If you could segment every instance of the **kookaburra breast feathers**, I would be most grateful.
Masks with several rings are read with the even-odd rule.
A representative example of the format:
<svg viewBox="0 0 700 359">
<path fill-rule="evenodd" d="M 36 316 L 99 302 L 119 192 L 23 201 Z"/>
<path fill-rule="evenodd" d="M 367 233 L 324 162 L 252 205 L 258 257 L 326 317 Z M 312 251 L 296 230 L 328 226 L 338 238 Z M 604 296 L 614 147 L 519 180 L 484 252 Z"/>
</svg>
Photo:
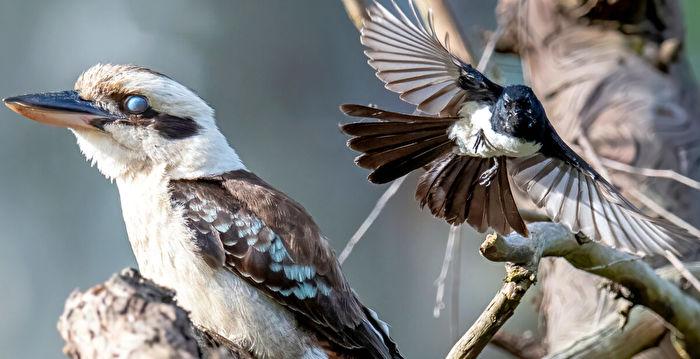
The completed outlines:
<svg viewBox="0 0 700 359">
<path fill-rule="evenodd" d="M 544 209 L 553 221 L 565 224 L 572 232 L 580 232 L 592 239 L 642 255 L 665 254 L 667 250 L 681 255 L 698 240 L 686 231 L 664 220 L 648 217 L 629 202 L 561 139 L 548 120 L 543 106 L 529 87 L 518 85 L 501 87 L 448 51 L 437 38 L 431 22 L 425 27 L 415 15 L 415 22 L 408 18 L 392 0 L 396 15 L 375 1 L 362 30 L 361 41 L 367 48 L 368 63 L 389 90 L 399 93 L 402 100 L 417 106 L 418 115 L 407 115 L 359 105 L 342 105 L 341 110 L 349 116 L 375 119 L 379 122 L 359 122 L 342 125 L 341 129 L 351 137 L 347 146 L 363 153 L 355 160 L 359 166 L 373 170 L 368 179 L 375 183 L 386 183 L 424 166 L 428 171 L 419 178 L 416 196 L 422 206 L 428 206 L 433 214 L 455 224 L 466 222 L 482 233 L 490 227 L 502 234 L 508 234 L 512 229 L 527 237 L 528 230 L 520 216 L 510 188 L 511 182 L 524 191 L 535 204 Z"/>
<path fill-rule="evenodd" d="M 189 89 L 162 74 L 137 66 L 97 65 L 85 72 L 76 83 L 75 90 L 19 96 L 5 99 L 6 105 L 21 114 L 43 123 L 71 128 L 77 138 L 81 150 L 106 177 L 114 179 L 119 189 L 123 213 L 131 245 L 142 274 L 159 284 L 175 290 L 177 302 L 190 312 L 194 323 L 217 333 L 249 350 L 258 358 L 401 358 L 385 324 L 373 312 L 361 303 L 343 275 L 334 253 L 309 214 L 296 202 L 248 171 L 216 126 L 212 109 Z"/>
</svg>

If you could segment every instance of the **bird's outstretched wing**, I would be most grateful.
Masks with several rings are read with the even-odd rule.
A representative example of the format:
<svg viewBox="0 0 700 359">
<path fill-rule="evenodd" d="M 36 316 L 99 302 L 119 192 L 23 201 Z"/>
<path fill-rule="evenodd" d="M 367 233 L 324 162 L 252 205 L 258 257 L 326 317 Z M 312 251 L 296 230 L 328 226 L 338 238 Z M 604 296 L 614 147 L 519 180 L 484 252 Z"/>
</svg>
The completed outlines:
<svg viewBox="0 0 700 359">
<path fill-rule="evenodd" d="M 328 342 L 326 350 L 330 352 L 342 351 L 359 357 L 382 358 L 401 358 L 389 335 L 386 325 L 377 319 L 373 312 L 361 304 L 343 276 L 333 252 L 316 225 L 303 207 L 284 194 L 276 190 L 248 171 L 233 171 L 222 175 L 206 179 L 172 181 L 170 185 L 173 204 L 181 209 L 195 237 L 197 247 L 215 264 L 217 256 L 221 257 L 219 265 L 239 276 L 293 312 L 301 323 L 322 334 L 321 340 Z"/>
<path fill-rule="evenodd" d="M 603 242 L 610 246 L 625 249 L 637 254 L 664 254 L 665 249 L 682 255 L 696 238 L 686 231 L 664 220 L 652 218 L 644 214 L 620 194 L 618 190 L 603 178 L 588 164 L 563 142 L 552 128 L 553 136 L 543 146 L 540 152 L 530 156 L 508 159 L 509 169 L 516 186 L 527 193 L 530 198 L 538 207 L 543 208 L 553 221 L 564 224 L 574 233 L 579 232 L 594 240 Z"/>
<path fill-rule="evenodd" d="M 361 35 L 361 43 L 369 48 L 365 53 L 369 58 L 368 63 L 377 71 L 377 75 L 386 85 L 387 89 L 401 94 L 401 99 L 416 106 L 420 110 L 429 114 L 441 114 L 456 115 L 463 104 L 468 101 L 481 101 L 495 103 L 504 88 L 489 80 L 479 72 L 449 52 L 436 36 L 431 21 L 426 28 L 416 17 L 416 24 L 411 21 L 392 0 L 393 5 L 398 13 L 398 17 L 375 1 L 375 6 L 368 9 L 369 19 L 365 20 Z"/>
</svg>

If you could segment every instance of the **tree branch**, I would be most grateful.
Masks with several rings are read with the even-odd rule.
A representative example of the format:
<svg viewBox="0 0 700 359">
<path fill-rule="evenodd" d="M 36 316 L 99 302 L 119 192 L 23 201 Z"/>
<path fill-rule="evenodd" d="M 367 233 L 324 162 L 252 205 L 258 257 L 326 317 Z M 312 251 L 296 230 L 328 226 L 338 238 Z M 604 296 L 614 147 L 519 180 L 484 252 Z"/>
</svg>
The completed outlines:
<svg viewBox="0 0 700 359">
<path fill-rule="evenodd" d="M 453 12 L 445 0 L 414 0 L 415 4 L 426 24 L 432 10 L 433 21 L 437 37 L 442 41 L 447 37 L 449 41 L 444 45 L 449 48 L 451 52 L 467 63 L 473 63 L 474 53 L 466 40 L 466 38 L 461 31 Z"/>
<path fill-rule="evenodd" d="M 664 178 L 673 180 L 683 184 L 696 190 L 700 190 L 700 181 L 694 180 L 675 171 L 667 169 L 658 169 L 637 167 L 607 158 L 601 158 L 602 165 L 614 170 L 642 176 L 651 177 Z"/>
<path fill-rule="evenodd" d="M 58 330 L 66 342 L 62 352 L 72 358 L 172 358 L 253 359 L 249 353 L 217 334 L 199 330 L 192 325 L 185 311 L 173 303 L 173 293 L 141 277 L 136 269 L 125 269 L 119 274 L 113 275 L 109 280 L 82 293 L 75 289 L 66 302 L 65 309 L 58 322 Z"/>
<path fill-rule="evenodd" d="M 349 17 L 357 29 L 360 30 L 363 26 L 363 20 L 368 17 L 366 9 L 367 5 L 365 0 L 342 0 L 344 6 Z"/>
<path fill-rule="evenodd" d="M 481 352 L 495 334 L 512 315 L 519 304 L 522 298 L 534 281 L 535 277 L 535 271 L 530 268 L 508 263 L 506 266 L 507 274 L 502 287 L 476 321 L 471 327 L 453 347 L 448 354 L 446 358 L 451 359 L 463 359 L 476 358 Z"/>
<path fill-rule="evenodd" d="M 484 348 L 495 334 L 512 315 L 526 292 L 535 280 L 537 270 L 546 239 L 537 237 L 550 235 L 549 231 L 531 231 L 531 239 L 520 237 L 521 244 L 512 248 L 504 247 L 502 237 L 494 234 L 487 236 L 480 249 L 482 254 L 488 259 L 495 261 L 506 261 L 506 269 L 507 273 L 502 287 L 476 321 L 448 353 L 447 358 L 454 359 L 475 358 Z"/>
<path fill-rule="evenodd" d="M 344 248 L 338 257 L 338 261 L 342 265 L 352 252 L 355 246 L 361 239 L 380 214 L 388 202 L 396 193 L 407 176 L 403 176 L 393 181 L 387 189 L 377 201 L 373 209 L 353 235 Z"/>
<path fill-rule="evenodd" d="M 573 341 L 564 349 L 542 357 L 548 359 L 562 359 L 566 358 L 589 359 L 607 359 L 630 358 L 645 348 L 653 346 L 663 338 L 667 331 L 664 320 L 642 307 L 633 307 L 621 324 L 622 317 L 608 316 L 602 325 L 586 335 L 584 335 Z"/>
<path fill-rule="evenodd" d="M 541 342 L 541 338 L 528 338 L 517 335 L 504 330 L 500 330 L 492 337 L 490 344 L 491 344 L 503 350 L 520 359 L 538 359 L 544 357 L 546 354 L 545 349 Z"/>
<path fill-rule="evenodd" d="M 551 223 L 540 222 L 528 225 L 532 236 L 528 239 L 516 234 L 505 236 L 496 236 L 482 245 L 482 254 L 488 259 L 495 261 L 537 262 L 543 256 L 562 257 L 578 269 L 609 279 L 626 287 L 630 292 L 624 297 L 635 304 L 642 305 L 654 311 L 677 329 L 681 335 L 692 358 L 700 355 L 700 303 L 684 293 L 672 283 L 662 278 L 646 263 L 637 257 L 588 240 L 580 245 L 575 235 L 571 233 L 563 226 Z"/>
</svg>

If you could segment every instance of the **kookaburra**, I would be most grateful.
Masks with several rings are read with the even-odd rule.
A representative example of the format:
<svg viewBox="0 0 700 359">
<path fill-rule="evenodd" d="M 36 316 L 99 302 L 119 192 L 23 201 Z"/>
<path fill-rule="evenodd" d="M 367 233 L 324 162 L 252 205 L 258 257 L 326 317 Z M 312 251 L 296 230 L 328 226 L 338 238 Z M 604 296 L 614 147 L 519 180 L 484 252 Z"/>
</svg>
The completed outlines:
<svg viewBox="0 0 700 359">
<path fill-rule="evenodd" d="M 407 115 L 359 105 L 342 105 L 341 110 L 350 116 L 377 119 L 381 121 L 349 123 L 340 128 L 353 137 L 348 143 L 349 147 L 364 153 L 355 160 L 359 166 L 373 170 L 368 179 L 375 183 L 386 183 L 424 166 L 429 169 L 419 180 L 416 196 L 422 206 L 427 205 L 433 214 L 455 224 L 467 222 L 482 233 L 490 227 L 504 235 L 514 230 L 527 237 L 528 231 L 520 215 L 510 189 L 511 181 L 528 195 L 535 205 L 544 209 L 553 221 L 564 224 L 573 232 L 580 232 L 592 239 L 642 255 L 680 255 L 697 244 L 698 238 L 670 222 L 645 216 L 560 138 L 549 121 L 542 105 L 530 88 L 522 85 L 501 87 L 448 51 L 437 37 L 431 23 L 425 26 L 416 18 L 415 22 L 408 18 L 392 0 L 397 16 L 376 2 L 369 11 L 362 30 L 361 41 L 368 49 L 369 63 L 389 90 L 400 93 L 403 100 L 417 106 L 421 115 Z"/>
<path fill-rule="evenodd" d="M 302 206 L 249 171 L 217 128 L 212 108 L 189 89 L 164 75 L 142 67 L 119 65 L 96 65 L 82 74 L 71 91 L 25 95 L 3 99 L 7 106 L 20 114 L 45 124 L 67 127 L 76 135 L 81 152 L 107 177 L 117 183 L 129 240 L 143 276 L 176 291 L 177 302 L 190 312 L 193 322 L 242 346 L 260 358 L 401 358 L 396 346 L 389 336 L 387 326 L 369 309 L 362 304 L 344 277 L 335 255 L 316 224 Z"/>
</svg>

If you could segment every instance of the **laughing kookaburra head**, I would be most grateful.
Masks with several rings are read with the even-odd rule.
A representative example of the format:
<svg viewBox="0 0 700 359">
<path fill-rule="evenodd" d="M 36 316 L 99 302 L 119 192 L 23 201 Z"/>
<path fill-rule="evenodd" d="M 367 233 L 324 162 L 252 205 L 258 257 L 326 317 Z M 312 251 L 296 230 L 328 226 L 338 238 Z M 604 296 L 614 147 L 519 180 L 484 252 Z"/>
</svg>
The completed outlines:
<svg viewBox="0 0 700 359">
<path fill-rule="evenodd" d="M 4 99 L 7 106 L 25 116 L 45 124 L 68 127 L 76 136 L 82 152 L 104 175 L 117 183 L 130 243 L 143 275 L 176 291 L 177 302 L 189 311 L 195 324 L 215 332 L 244 347 L 259 358 L 401 358 L 385 326 L 373 311 L 362 305 L 344 277 L 334 254 L 315 223 L 302 206 L 246 169 L 215 125 L 214 111 L 192 91 L 162 74 L 137 66 L 96 65 L 82 74 L 75 85 L 75 90 L 19 96 Z"/>
</svg>

